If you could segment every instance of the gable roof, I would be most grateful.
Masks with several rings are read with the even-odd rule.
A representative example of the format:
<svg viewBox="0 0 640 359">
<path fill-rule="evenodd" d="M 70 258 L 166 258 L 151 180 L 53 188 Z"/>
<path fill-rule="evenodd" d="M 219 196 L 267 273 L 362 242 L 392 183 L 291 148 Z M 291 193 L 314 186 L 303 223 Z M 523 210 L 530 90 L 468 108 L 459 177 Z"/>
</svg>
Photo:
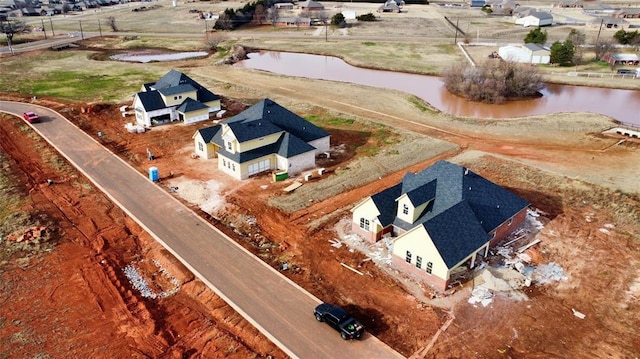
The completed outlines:
<svg viewBox="0 0 640 359">
<path fill-rule="evenodd" d="M 528 206 L 528 202 L 505 189 L 489 181 L 469 170 L 456 164 L 441 160 L 424 170 L 416 174 L 408 173 L 403 179 L 402 193 L 409 193 L 420 188 L 424 184 L 437 180 L 435 191 L 435 199 L 430 211 L 425 212 L 416 223 L 424 223 L 435 217 L 440 215 L 453 206 L 466 200 L 487 233 L 494 229 L 509 218 Z M 397 219 L 394 224 L 406 229 L 416 226 Z M 427 202 L 430 198 L 424 198 L 423 203 Z"/>
<path fill-rule="evenodd" d="M 152 90 L 164 90 L 177 87 L 186 91 L 191 91 L 186 88 L 179 86 L 186 85 L 191 85 L 197 92 L 197 100 L 201 102 L 207 102 L 220 99 L 219 97 L 183 73 L 172 69 L 155 83 L 144 84 L 144 86 L 147 91 Z"/>
<path fill-rule="evenodd" d="M 532 52 L 540 51 L 544 51 L 549 52 L 549 50 L 542 46 L 542 45 L 534 43 L 526 43 L 522 46 L 525 48 L 526 48 Z"/>
<path fill-rule="evenodd" d="M 435 217 L 427 223 L 423 223 L 422 225 L 428 233 L 446 265 L 448 269 L 453 267 L 469 255 L 488 242 L 491 238 L 484 230 L 477 220 L 471 220 L 476 217 L 474 212 L 467 201 L 463 201 L 456 204 L 448 209 L 440 215 Z"/>
<path fill-rule="evenodd" d="M 392 224 L 397 214 L 397 203 L 396 199 L 402 195 L 402 182 L 393 186 L 371 196 L 371 198 L 380 213 L 378 219 L 383 227 L 385 227 Z"/>
<path fill-rule="evenodd" d="M 144 91 L 139 93 L 138 91 L 137 96 L 141 102 L 146 112 L 162 109 L 166 107 L 162 98 L 162 97 L 158 91 Z"/>
<path fill-rule="evenodd" d="M 312 0 L 306 0 L 308 1 L 301 2 L 299 3 L 299 7 L 305 9 L 303 8 L 314 9 L 324 9 L 324 6 L 319 2 Z"/>
<path fill-rule="evenodd" d="M 195 132 L 199 133 L 205 143 L 207 143 L 211 142 L 211 141 L 215 135 L 220 133 L 222 128 L 220 125 L 215 125 L 217 126 L 213 126 L 200 129 Z"/>
<path fill-rule="evenodd" d="M 308 143 L 308 142 L 329 136 L 326 131 L 316 126 L 294 113 L 271 100 L 267 98 L 257 103 L 239 114 L 225 121 L 231 127 L 239 141 L 242 142 L 261 137 L 265 135 L 281 131 L 285 131 Z"/>
<path fill-rule="evenodd" d="M 186 113 L 194 111 L 196 111 L 209 108 L 208 106 L 190 98 L 186 98 L 182 103 L 176 110 L 177 111 L 182 113 Z"/>
</svg>

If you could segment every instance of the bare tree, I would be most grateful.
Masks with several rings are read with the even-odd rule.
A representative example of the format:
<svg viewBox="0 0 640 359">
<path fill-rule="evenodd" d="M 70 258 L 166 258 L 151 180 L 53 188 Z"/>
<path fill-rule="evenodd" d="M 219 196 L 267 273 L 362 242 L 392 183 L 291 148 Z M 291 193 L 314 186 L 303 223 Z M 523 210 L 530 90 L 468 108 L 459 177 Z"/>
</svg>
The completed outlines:
<svg viewBox="0 0 640 359">
<path fill-rule="evenodd" d="M 261 4 L 257 4 L 254 11 L 253 18 L 253 23 L 255 24 L 262 25 L 263 23 L 266 19 L 268 15 L 268 10 Z"/>
<path fill-rule="evenodd" d="M 27 33 L 31 31 L 31 27 L 23 21 L 19 21 L 10 21 L 0 22 L 0 31 L 6 35 L 7 39 L 7 43 L 10 50 L 13 55 L 13 49 L 12 47 L 13 39 L 16 34 Z"/>
<path fill-rule="evenodd" d="M 572 42 L 575 46 L 575 50 L 572 61 L 574 64 L 578 64 L 582 63 L 583 53 L 584 55 L 583 46 L 586 42 L 586 36 L 584 32 L 578 30 L 572 29 L 566 39 Z"/>
<path fill-rule="evenodd" d="M 270 21 L 274 28 L 276 27 L 278 23 L 280 18 L 278 9 L 274 6 L 267 10 L 267 17 Z"/>
<path fill-rule="evenodd" d="M 617 53 L 616 42 L 613 38 L 609 39 L 601 39 L 596 43 L 594 48 L 596 60 L 601 60 L 605 55 L 609 57 L 613 56 Z"/>
<path fill-rule="evenodd" d="M 228 38 L 226 34 L 218 32 L 216 32 L 209 36 L 205 42 L 206 45 L 208 49 L 214 52 L 217 52 L 218 48 L 218 46 Z"/>
<path fill-rule="evenodd" d="M 111 16 L 110 16 L 108 17 L 107 18 L 107 24 L 111 29 L 114 32 L 118 32 L 119 30 L 116 24 L 116 20 L 115 17 Z"/>
<path fill-rule="evenodd" d="M 444 73 L 445 86 L 448 91 L 475 101 L 490 103 L 500 103 L 512 99 L 524 98 L 537 96 L 543 85 L 542 78 L 535 67 L 506 61 L 486 61 L 474 67 L 465 62 L 455 64 Z"/>
</svg>

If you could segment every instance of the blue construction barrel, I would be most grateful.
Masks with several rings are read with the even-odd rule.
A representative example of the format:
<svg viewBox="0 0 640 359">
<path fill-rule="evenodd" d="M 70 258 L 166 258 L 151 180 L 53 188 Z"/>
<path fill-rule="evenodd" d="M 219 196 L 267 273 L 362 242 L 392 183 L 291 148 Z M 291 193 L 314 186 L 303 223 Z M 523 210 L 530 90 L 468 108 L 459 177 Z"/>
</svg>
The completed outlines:
<svg viewBox="0 0 640 359">
<path fill-rule="evenodd" d="M 157 167 L 150 167 L 149 170 L 149 179 L 154 182 L 159 180 L 159 172 Z"/>
</svg>

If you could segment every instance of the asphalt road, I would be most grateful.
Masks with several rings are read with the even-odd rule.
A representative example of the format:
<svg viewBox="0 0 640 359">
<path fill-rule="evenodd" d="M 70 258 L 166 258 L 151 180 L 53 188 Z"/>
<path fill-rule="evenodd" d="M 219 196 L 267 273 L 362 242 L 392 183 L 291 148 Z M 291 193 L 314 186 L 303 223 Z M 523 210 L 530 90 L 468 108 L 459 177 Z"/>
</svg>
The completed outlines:
<svg viewBox="0 0 640 359">
<path fill-rule="evenodd" d="M 343 341 L 338 333 L 326 325 L 315 321 L 312 309 L 321 301 L 261 261 L 182 204 L 168 193 L 54 111 L 29 104 L 0 101 L 0 111 L 20 116 L 23 112 L 32 110 L 39 114 L 43 120 L 32 127 L 122 209 L 205 283 L 246 319 L 292 358 L 402 358 L 402 356 L 371 335 L 366 333 L 361 341 Z"/>
</svg>

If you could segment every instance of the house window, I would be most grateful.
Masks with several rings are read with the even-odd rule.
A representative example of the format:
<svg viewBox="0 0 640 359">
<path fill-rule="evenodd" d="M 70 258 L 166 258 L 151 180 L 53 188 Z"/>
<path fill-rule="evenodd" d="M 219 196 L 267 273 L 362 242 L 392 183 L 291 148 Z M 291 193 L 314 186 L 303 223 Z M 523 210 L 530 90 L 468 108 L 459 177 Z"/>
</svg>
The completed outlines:
<svg viewBox="0 0 640 359">
<path fill-rule="evenodd" d="M 232 163 L 232 170 L 235 171 L 235 165 L 236 164 Z"/>
<path fill-rule="evenodd" d="M 421 256 L 417 256 L 416 259 L 416 267 L 420 269 L 421 269 L 422 265 L 422 258 Z"/>
<path fill-rule="evenodd" d="M 427 262 L 426 272 L 430 274 L 432 273 L 432 271 L 433 263 L 431 262 Z"/>
<path fill-rule="evenodd" d="M 223 164 L 223 167 L 227 166 L 226 165 L 226 160 L 224 159 L 222 160 Z"/>
<path fill-rule="evenodd" d="M 409 208 L 407 204 L 403 204 L 403 214 L 408 215 L 409 211 Z"/>
<path fill-rule="evenodd" d="M 406 251 L 406 257 L 405 259 L 407 263 L 411 263 L 412 257 L 412 255 L 410 251 Z"/>
<path fill-rule="evenodd" d="M 370 227 L 370 221 L 368 219 L 362 218 L 360 220 L 360 228 L 365 229 L 363 230 L 369 231 Z"/>
<path fill-rule="evenodd" d="M 231 151 L 233 147 L 232 144 L 233 143 L 229 141 L 225 143 L 227 143 L 227 150 Z"/>
<path fill-rule="evenodd" d="M 204 147 L 202 143 L 200 142 L 198 142 L 198 147 L 199 151 L 203 151 L 204 149 Z"/>
</svg>

